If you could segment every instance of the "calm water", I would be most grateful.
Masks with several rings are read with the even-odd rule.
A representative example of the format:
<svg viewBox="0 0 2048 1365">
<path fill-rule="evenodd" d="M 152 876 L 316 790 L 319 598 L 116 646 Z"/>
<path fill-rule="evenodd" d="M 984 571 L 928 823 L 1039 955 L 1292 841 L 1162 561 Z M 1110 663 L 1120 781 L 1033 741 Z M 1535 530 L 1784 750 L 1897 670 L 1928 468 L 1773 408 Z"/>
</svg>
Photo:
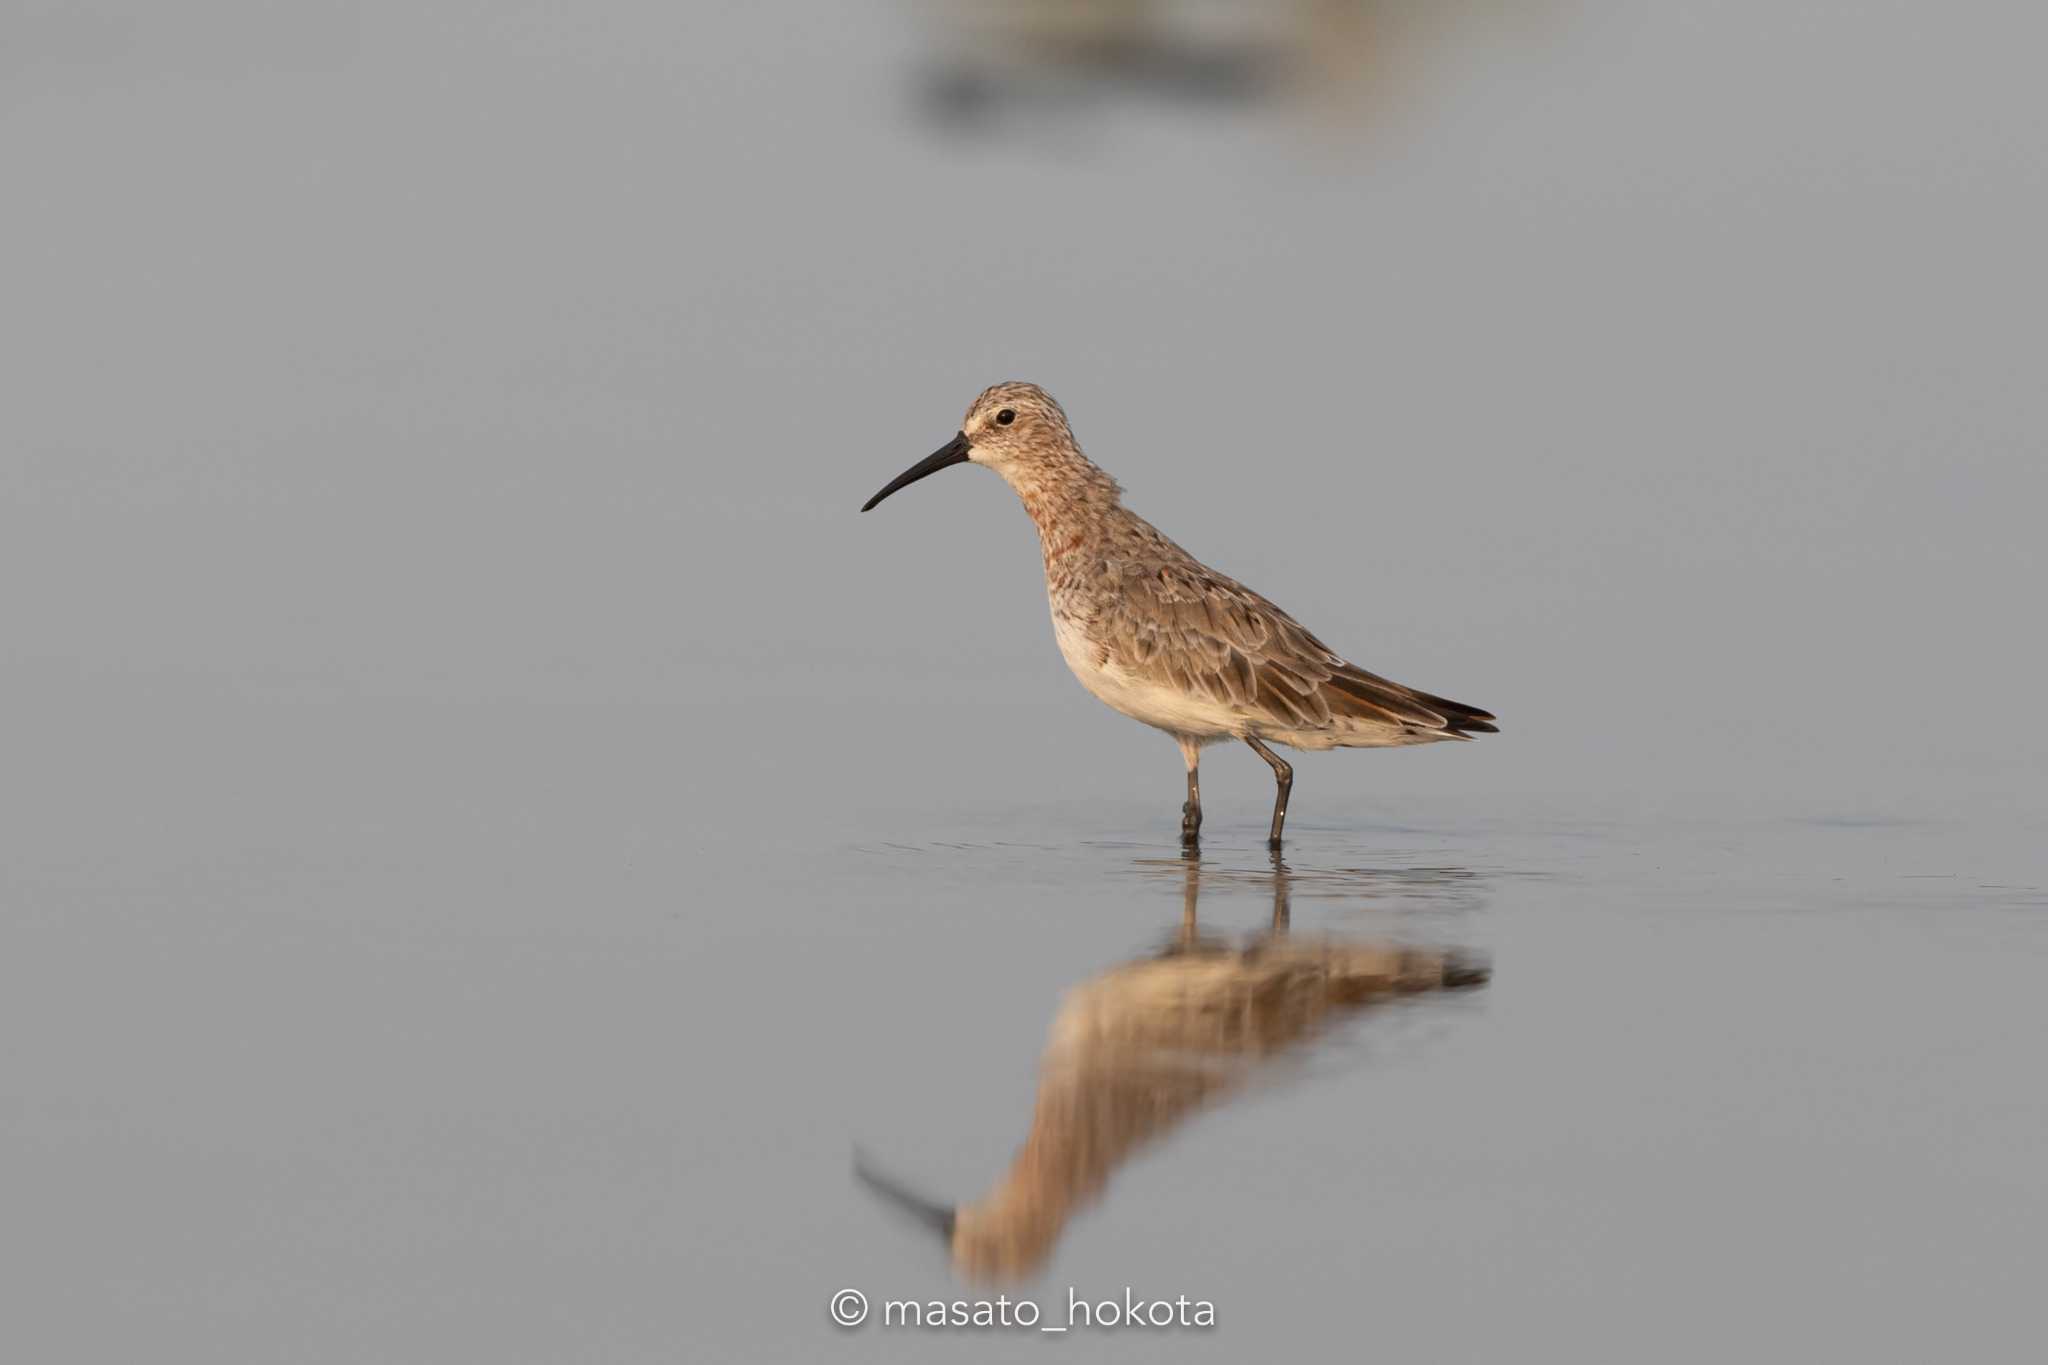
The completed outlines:
<svg viewBox="0 0 2048 1365">
<path fill-rule="evenodd" d="M 942 1355 L 1601 1361 L 2007 1358 L 2038 1338 L 2048 1131 L 2048 741 L 2029 714 L 2048 682 L 2039 509 L 2048 504 L 2041 6 L 1757 0 L 1374 0 L 1313 54 L 1332 82 L 1269 101 L 1184 38 L 1074 50 L 1047 32 L 963 49 L 900 4 L 75 2 L 31 7 L 0 52 L 8 322 L 0 337 L 0 1361 L 884 1361 Z M 1010 494 L 982 470 L 951 471 L 861 517 L 861 500 L 952 433 L 971 395 L 1005 377 L 1045 383 L 1139 513 L 1373 670 L 1498 712 L 1499 738 L 1397 754 L 1303 756 L 1282 868 L 1261 847 L 1271 777 L 1245 750 L 1211 752 L 1202 860 L 1178 857 L 1179 757 L 1072 686 L 1048 635 L 1038 549 Z M 1055 1324 L 1081 1299 L 1208 1302 L 1216 1325 L 1163 1332 L 834 1329 L 826 1305 L 846 1287 L 885 1301 L 1030 1295 Z M 921 1221 L 854 1178 L 855 1157 L 941 1211 Z"/>
<path fill-rule="evenodd" d="M 2038 1084 L 2048 903 L 2038 816 L 2006 808 L 1928 812 L 1498 797 L 1358 800 L 1301 786 L 1282 872 L 1259 845 L 1264 793 L 1232 768 L 1210 781 L 1211 841 L 1192 865 L 1173 846 L 1177 801 L 1004 805 L 970 796 L 882 810 L 800 795 L 769 824 L 706 799 L 660 814 L 664 756 L 625 757 L 645 737 L 533 715 L 453 741 L 446 726 L 320 751 L 327 787 L 274 807 L 253 768 L 119 852 L 51 836 L 16 872 L 4 967 L 12 1329 L 99 1358 L 175 1341 L 179 1357 L 243 1358 L 297 1340 L 317 1359 L 814 1359 L 1053 1349 L 1038 1332 L 829 1327 L 827 1299 L 850 1286 L 872 1300 L 1029 1296 L 1062 1323 L 1069 1297 L 1209 1300 L 1213 1330 L 1069 1332 L 1061 1351 L 1166 1357 L 1343 1340 L 1421 1361 L 1577 1354 L 1710 1360 L 1759 1349 L 1904 1360 L 2019 1336 L 2048 1239 L 2048 1090 Z M 976 1281 L 934 1235 L 854 1181 L 855 1148 L 896 1181 L 948 1204 L 992 1199 L 1035 1123 L 1043 1171 L 1010 1191 L 1009 1235 L 1038 1241 L 1007 1284 Z M 1446 950 L 1493 969 L 1483 985 L 1383 998 L 1390 944 L 1427 968 Z M 415 780 L 387 790 L 374 775 L 404 751 Z M 1277 888 L 1290 932 L 1271 937 Z"/>
</svg>

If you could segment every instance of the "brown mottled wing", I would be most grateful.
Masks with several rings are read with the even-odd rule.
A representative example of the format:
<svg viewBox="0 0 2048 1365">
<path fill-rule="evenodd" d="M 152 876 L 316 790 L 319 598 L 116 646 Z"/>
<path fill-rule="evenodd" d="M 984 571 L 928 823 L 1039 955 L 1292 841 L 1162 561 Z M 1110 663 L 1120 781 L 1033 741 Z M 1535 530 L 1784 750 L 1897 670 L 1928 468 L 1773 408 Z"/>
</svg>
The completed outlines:
<svg viewBox="0 0 2048 1365">
<path fill-rule="evenodd" d="M 1110 658 L 1133 674 L 1266 717 L 1281 728 L 1322 729 L 1336 724 L 1378 726 L 1412 732 L 1492 731 L 1489 714 L 1404 687 L 1349 664 L 1284 611 L 1249 588 L 1195 565 L 1125 564 L 1120 572 L 1121 602 L 1106 642 Z"/>
</svg>

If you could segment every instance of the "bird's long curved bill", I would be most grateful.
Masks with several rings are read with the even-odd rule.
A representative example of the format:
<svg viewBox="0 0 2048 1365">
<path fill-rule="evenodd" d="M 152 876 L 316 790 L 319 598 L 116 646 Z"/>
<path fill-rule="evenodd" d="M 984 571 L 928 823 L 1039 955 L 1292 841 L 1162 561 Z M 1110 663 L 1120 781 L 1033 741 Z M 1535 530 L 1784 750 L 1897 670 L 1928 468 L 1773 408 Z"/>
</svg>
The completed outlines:
<svg viewBox="0 0 2048 1365">
<path fill-rule="evenodd" d="M 952 465 L 965 462 L 970 458 L 970 445 L 964 433 L 959 433 L 946 445 L 908 469 L 891 481 L 861 507 L 861 512 L 868 511 L 895 492 Z"/>
</svg>

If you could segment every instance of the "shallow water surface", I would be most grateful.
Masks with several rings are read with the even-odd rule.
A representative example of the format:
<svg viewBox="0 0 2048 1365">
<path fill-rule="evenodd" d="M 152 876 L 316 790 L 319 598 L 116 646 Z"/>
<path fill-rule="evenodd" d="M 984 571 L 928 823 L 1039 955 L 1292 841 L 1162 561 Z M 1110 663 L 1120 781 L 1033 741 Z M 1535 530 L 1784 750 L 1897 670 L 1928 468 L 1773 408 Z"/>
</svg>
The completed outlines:
<svg viewBox="0 0 2048 1365">
<path fill-rule="evenodd" d="M 1356 799 L 1310 787 L 1278 867 L 1264 849 L 1261 792 L 1219 780 L 1199 860 L 1176 848 L 1177 804 L 1088 799 L 1006 806 L 976 794 L 865 808 L 836 783 L 772 809 L 701 782 L 683 796 L 653 720 L 606 729 L 520 712 L 466 726 L 394 712 L 317 750 L 322 780 L 276 802 L 264 764 L 308 764 L 310 749 L 247 744 L 204 802 L 158 802 L 110 847 L 57 804 L 10 869 L 4 990 L 11 1275 L 25 1295 L 16 1330 L 104 1356 L 160 1340 L 232 1358 L 310 1333 L 319 1359 L 885 1359 L 964 1349 L 1000 1356 L 1050 1348 L 1034 1329 L 884 1327 L 884 1303 L 1025 1296 L 1064 1323 L 1070 1299 L 1209 1302 L 1215 1326 L 1069 1331 L 1060 1350 L 1162 1357 L 1359 1343 L 1422 1361 L 1546 1353 L 1714 1360 L 1755 1348 L 1898 1360 L 2019 1335 L 2048 1238 L 2048 1092 L 2038 1082 L 2048 910 L 2039 815 L 2001 799 L 1944 811 L 1499 797 Z M 877 1319 L 835 1329 L 826 1305 L 843 1288 L 863 1291 Z M 859 1155 L 904 1201 L 856 1178 Z M 400 752 L 414 781 L 384 780 Z"/>
<path fill-rule="evenodd" d="M 1038 813 L 909 840 L 860 842 L 756 884 L 782 915 L 738 922 L 749 952 L 788 960 L 783 1068 L 738 1052 L 727 1084 L 751 1097 L 712 1125 L 733 1129 L 720 1205 L 804 1222 L 802 1270 L 787 1273 L 794 1229 L 737 1254 L 714 1239 L 703 1271 L 768 1319 L 796 1279 L 821 1304 L 843 1283 L 880 1302 L 1025 1295 L 1064 1323 L 1071 1298 L 1212 1301 L 1215 1343 L 1365 1341 L 1420 1359 L 1493 1359 L 1536 1343 L 1704 1360 L 1756 1346 L 1901 1359 L 1961 1338 L 2008 1341 L 2024 1309 L 2023 1270 L 2048 1249 L 2048 1186 L 2036 1157 L 2048 1096 L 2032 1078 L 2045 1012 L 2036 987 L 2048 950 L 2048 885 L 2024 823 L 1826 812 L 1624 811 L 1580 815 L 1542 803 L 1471 801 L 1404 811 L 1368 803 L 1303 819 L 1277 871 L 1249 827 L 1223 830 L 1193 863 L 1126 834 L 1173 813 L 1091 811 L 1062 844 Z M 1490 964 L 1492 980 L 1327 1005 L 1329 956 L 1392 951 Z M 1271 928 L 1279 907 L 1293 948 L 1323 955 L 1311 979 L 1283 980 Z M 846 1142 L 924 1213 L 845 1176 Z M 869 1321 L 858 1345 L 888 1354 L 921 1334 Z M 1135 1343 L 1126 1328 L 1114 1349 L 1185 1353 L 1193 1328 Z M 724 1007 L 745 1018 L 755 972 L 729 977 Z M 792 1127 L 764 1143 L 761 1118 L 775 1113 Z"/>
<path fill-rule="evenodd" d="M 2047 1235 L 2048 742 L 2025 716 L 2048 680 L 2039 509 L 2048 504 L 2043 7 L 1661 0 L 1360 0 L 1346 34 L 1296 29 L 1330 79 L 1288 95 L 1151 20 L 1231 5 L 1113 4 L 1141 28 L 959 51 L 922 4 L 522 4 L 41 4 L 7 35 L 7 435 L 0 459 L 0 1361 L 695 1362 L 1021 1357 L 1673 1362 L 2008 1359 L 2038 1339 Z M 857 511 L 999 379 L 1045 383 L 1136 512 L 1375 672 L 1498 712 L 1503 732 L 1480 743 L 1301 756 L 1283 864 L 1262 847 L 1271 773 L 1237 743 L 1204 758 L 1208 841 L 1192 863 L 1175 846 L 1183 777 L 1175 746 L 1074 688 L 1048 632 L 1040 544 L 999 479 L 962 468 Z M 1069 1330 L 885 1326 L 885 1303 L 1026 1295 L 1057 1326 L 1078 1300 L 1208 1303 L 1213 1326 Z M 836 1329 L 827 1306 L 845 1288 L 868 1294 L 875 1321 Z"/>
</svg>

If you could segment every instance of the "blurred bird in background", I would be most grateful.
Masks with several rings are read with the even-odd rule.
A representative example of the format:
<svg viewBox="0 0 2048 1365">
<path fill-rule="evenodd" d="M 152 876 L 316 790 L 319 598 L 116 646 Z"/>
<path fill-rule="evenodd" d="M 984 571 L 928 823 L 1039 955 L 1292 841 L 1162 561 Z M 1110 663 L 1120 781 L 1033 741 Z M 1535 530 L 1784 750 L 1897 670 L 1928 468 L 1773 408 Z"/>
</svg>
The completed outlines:
<svg viewBox="0 0 2048 1365">
<path fill-rule="evenodd" d="M 917 0 L 929 51 L 919 82 L 925 110 L 934 121 L 948 127 L 991 129 L 1007 122 L 1089 108 L 1118 98 L 1247 106 L 1293 97 L 1325 117 L 1361 123 L 1411 93 L 1420 50 L 1474 24 L 1506 28 L 1539 19 L 1560 0 L 1515 4 L 1502 0 Z"/>
</svg>

